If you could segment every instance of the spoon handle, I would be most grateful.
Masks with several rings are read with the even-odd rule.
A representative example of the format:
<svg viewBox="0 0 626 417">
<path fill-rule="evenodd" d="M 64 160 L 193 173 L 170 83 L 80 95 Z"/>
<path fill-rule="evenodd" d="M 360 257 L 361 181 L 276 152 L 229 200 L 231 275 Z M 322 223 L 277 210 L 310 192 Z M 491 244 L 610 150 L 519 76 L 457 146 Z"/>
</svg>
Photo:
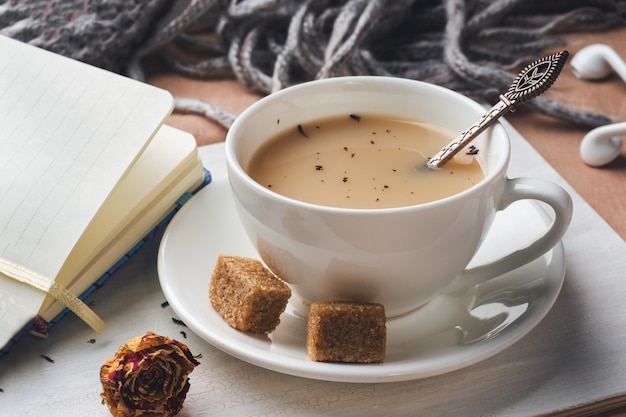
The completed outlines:
<svg viewBox="0 0 626 417">
<path fill-rule="evenodd" d="M 498 119 L 509 111 L 514 112 L 517 106 L 538 96 L 551 87 L 560 73 L 569 54 L 566 50 L 539 59 L 524 68 L 515 79 L 505 94 L 500 94 L 500 100 L 472 125 L 443 148 L 427 162 L 427 166 L 432 169 L 439 169 L 470 142 Z"/>
<path fill-rule="evenodd" d="M 480 117 L 477 121 L 464 131 L 452 141 L 444 147 L 434 156 L 427 161 L 427 166 L 432 169 L 439 169 L 463 148 L 488 127 L 494 123 L 498 118 L 510 111 L 510 110 L 504 101 L 500 100 L 486 113 Z"/>
</svg>

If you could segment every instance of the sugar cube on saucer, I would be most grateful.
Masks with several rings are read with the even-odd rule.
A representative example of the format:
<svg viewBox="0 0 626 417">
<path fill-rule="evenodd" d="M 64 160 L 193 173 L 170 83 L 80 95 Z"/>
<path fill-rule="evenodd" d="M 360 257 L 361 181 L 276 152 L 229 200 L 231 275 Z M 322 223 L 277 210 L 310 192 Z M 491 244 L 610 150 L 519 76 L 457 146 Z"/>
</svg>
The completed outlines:
<svg viewBox="0 0 626 417">
<path fill-rule="evenodd" d="M 383 304 L 346 302 L 337 301 L 333 302 L 315 302 L 311 304 L 307 326 L 307 336 L 306 347 L 309 358 L 314 361 L 357 363 L 378 363 L 384 361 L 386 348 L 386 321 L 385 310 Z"/>
<path fill-rule="evenodd" d="M 255 333 L 268 333 L 274 330 L 280 321 L 280 316 L 286 307 L 291 291 L 287 285 L 273 274 L 259 261 L 255 259 L 236 256 L 220 255 L 212 275 L 209 290 L 209 296 L 212 306 L 229 325 L 237 330 Z"/>
</svg>

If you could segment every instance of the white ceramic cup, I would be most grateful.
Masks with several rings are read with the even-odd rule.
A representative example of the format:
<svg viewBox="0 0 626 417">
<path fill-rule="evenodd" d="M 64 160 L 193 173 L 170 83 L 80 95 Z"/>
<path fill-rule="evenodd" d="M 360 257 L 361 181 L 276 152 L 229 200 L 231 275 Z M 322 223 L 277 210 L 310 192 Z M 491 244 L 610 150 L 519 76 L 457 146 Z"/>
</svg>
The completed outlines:
<svg viewBox="0 0 626 417">
<path fill-rule="evenodd" d="M 561 187 L 544 180 L 528 178 L 509 179 L 506 175 L 510 154 L 509 138 L 502 125 L 496 124 L 472 142 L 480 151 L 476 156 L 485 174 L 484 180 L 462 192 L 447 198 L 423 204 L 387 209 L 356 209 L 327 207 L 295 200 L 276 193 L 255 182 L 246 172 L 247 165 L 259 147 L 283 131 L 311 121 L 342 115 L 359 114 L 385 115 L 431 122 L 458 132 L 463 131 L 485 113 L 485 109 L 476 102 L 450 90 L 426 83 L 404 79 L 366 76 L 333 78 L 300 84 L 269 95 L 246 109 L 234 122 L 226 137 L 226 159 L 229 178 L 241 222 L 264 262 L 275 274 L 291 284 L 295 297 L 302 299 L 303 303 L 293 303 L 305 313 L 307 303 L 323 300 L 351 300 L 383 303 L 388 318 L 414 310 L 446 288 L 475 284 L 522 266 L 548 251 L 561 239 L 569 224 L 572 211 L 571 198 Z M 547 203 L 554 210 L 554 220 L 545 233 L 529 246 L 490 264 L 477 267 L 470 271 L 465 270 L 489 230 L 496 212 L 521 199 L 534 199 Z"/>
</svg>

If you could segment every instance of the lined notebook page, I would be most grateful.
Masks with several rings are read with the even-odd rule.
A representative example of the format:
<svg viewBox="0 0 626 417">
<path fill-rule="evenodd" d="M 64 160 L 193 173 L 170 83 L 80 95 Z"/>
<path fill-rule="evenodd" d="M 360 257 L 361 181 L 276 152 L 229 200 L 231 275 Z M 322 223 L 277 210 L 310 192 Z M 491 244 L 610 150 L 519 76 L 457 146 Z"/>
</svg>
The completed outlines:
<svg viewBox="0 0 626 417">
<path fill-rule="evenodd" d="M 0 62 L 0 256 L 51 278 L 56 276 L 65 259 L 94 215 L 127 169 L 138 156 L 172 108 L 173 101 L 168 92 L 0 36 L 0 53 L 3 58 Z M 45 295 L 0 275 L 0 346 L 36 314 Z"/>
</svg>

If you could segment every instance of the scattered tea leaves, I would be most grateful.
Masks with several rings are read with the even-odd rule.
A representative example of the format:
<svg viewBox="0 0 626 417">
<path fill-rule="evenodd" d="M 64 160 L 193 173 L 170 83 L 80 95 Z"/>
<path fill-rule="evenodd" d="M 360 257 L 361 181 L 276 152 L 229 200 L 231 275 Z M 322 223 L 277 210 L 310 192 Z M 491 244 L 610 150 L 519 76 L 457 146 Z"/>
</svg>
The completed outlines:
<svg viewBox="0 0 626 417">
<path fill-rule="evenodd" d="M 172 317 L 172 321 L 176 324 L 184 326 L 186 326 L 186 324 L 181 320 L 174 317 Z"/>
<path fill-rule="evenodd" d="M 303 128 L 301 124 L 298 124 L 297 128 L 299 133 L 300 133 L 303 137 L 308 138 L 308 135 L 305 133 Z"/>
<path fill-rule="evenodd" d="M 41 353 L 40 357 L 51 363 L 54 363 L 55 361 L 53 359 L 46 355 L 42 354 Z"/>
<path fill-rule="evenodd" d="M 361 118 L 361 116 L 354 114 L 350 114 L 350 116 L 349 117 L 354 120 L 358 122 L 360 122 Z"/>
</svg>

